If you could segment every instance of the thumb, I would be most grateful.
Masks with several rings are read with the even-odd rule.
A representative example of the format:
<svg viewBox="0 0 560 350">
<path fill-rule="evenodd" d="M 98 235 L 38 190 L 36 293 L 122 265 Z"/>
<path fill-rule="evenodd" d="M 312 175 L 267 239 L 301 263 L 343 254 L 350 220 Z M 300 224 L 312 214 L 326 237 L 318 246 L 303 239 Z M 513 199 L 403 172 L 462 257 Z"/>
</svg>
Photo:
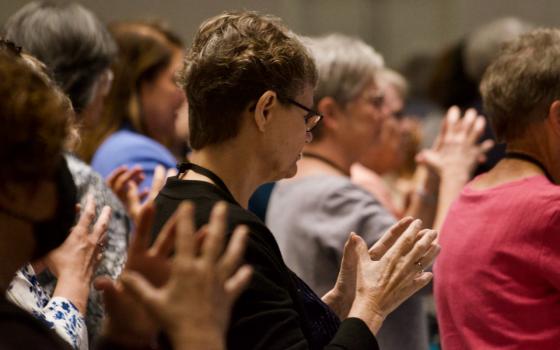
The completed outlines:
<svg viewBox="0 0 560 350">
<path fill-rule="evenodd" d="M 433 151 L 434 150 L 425 149 L 420 152 L 415 158 L 418 164 L 427 166 L 430 170 L 437 172 L 440 168 L 441 166 L 437 152 Z"/>
<path fill-rule="evenodd" d="M 355 247 L 355 251 L 359 260 L 364 260 L 371 261 L 370 256 L 368 251 L 368 247 L 362 237 L 356 234 L 353 234 L 351 238 L 351 239 L 355 241 L 353 243 Z"/>
<path fill-rule="evenodd" d="M 150 313 L 157 314 L 158 304 L 158 296 L 159 290 L 153 287 L 143 276 L 136 272 L 132 271 L 127 271 L 122 273 L 121 277 L 121 281 L 125 289 L 131 294 L 133 298 L 142 303 L 150 312 Z"/>
</svg>

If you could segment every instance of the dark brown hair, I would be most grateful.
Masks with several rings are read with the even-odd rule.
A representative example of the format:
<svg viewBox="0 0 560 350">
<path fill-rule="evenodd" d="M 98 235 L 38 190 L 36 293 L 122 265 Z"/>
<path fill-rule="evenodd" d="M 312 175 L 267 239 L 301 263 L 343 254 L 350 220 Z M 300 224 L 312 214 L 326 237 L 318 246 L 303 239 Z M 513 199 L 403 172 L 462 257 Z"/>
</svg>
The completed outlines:
<svg viewBox="0 0 560 350">
<path fill-rule="evenodd" d="M 142 134 L 150 136 L 150 132 L 146 128 L 142 115 L 139 97 L 139 90 L 142 82 L 152 80 L 169 65 L 176 50 L 181 50 L 183 46 L 181 39 L 160 23 L 140 21 L 132 22 L 117 22 L 110 25 L 109 30 L 117 43 L 119 50 L 118 56 L 112 67 L 114 78 L 110 93 L 106 99 L 103 114 L 98 126 L 84 141 L 85 144 L 81 155 L 86 161 L 90 161 L 95 151 L 104 139 L 116 131 L 125 123 L 129 123 L 133 129 Z"/>
<path fill-rule="evenodd" d="M 498 140 L 507 142 L 523 136 L 524 132 L 531 123 L 542 120 L 546 117 L 551 103 L 560 98 L 560 66 L 558 62 L 560 55 L 560 31 L 556 29 L 539 29 L 523 35 L 506 45 L 498 57 L 489 67 L 483 77 L 480 88 L 483 99 L 485 111 L 489 118 Z"/>
<path fill-rule="evenodd" d="M 238 134 L 241 123 L 241 113 L 251 102 L 256 100 L 267 90 L 275 91 L 283 103 L 288 96 L 292 98 L 308 83 L 314 85 L 317 79 L 314 62 L 301 42 L 277 18 L 252 12 L 235 12 L 222 14 L 207 20 L 200 27 L 191 48 L 188 50 L 181 79 L 189 104 L 190 145 L 194 149 L 200 149 L 206 146 L 223 142 L 234 137 Z"/>
<path fill-rule="evenodd" d="M 0 95 L 2 99 L 0 106 L 0 157 L 4 165 L 0 169 L 0 185 L 10 182 L 34 182 L 52 172 L 61 156 L 69 130 L 73 112 L 69 99 L 56 88 L 52 82 L 31 63 L 25 61 L 18 50 L 14 50 L 14 46 L 0 39 Z"/>
</svg>

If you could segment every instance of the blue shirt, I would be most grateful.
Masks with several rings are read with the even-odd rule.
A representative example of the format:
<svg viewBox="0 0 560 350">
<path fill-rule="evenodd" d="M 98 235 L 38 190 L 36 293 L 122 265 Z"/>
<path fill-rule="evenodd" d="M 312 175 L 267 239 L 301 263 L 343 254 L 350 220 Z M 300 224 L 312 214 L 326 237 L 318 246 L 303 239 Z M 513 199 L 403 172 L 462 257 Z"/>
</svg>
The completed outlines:
<svg viewBox="0 0 560 350">
<path fill-rule="evenodd" d="M 140 185 L 140 189 L 150 188 L 152 183 L 154 172 L 157 165 L 163 165 L 166 169 L 175 168 L 177 161 L 167 148 L 156 141 L 148 137 L 138 133 L 128 128 L 123 128 L 113 134 L 103 142 L 94 155 L 91 166 L 105 178 L 113 171 L 120 166 L 125 165 L 130 168 L 136 165 L 140 165 L 145 173 L 145 179 Z"/>
</svg>

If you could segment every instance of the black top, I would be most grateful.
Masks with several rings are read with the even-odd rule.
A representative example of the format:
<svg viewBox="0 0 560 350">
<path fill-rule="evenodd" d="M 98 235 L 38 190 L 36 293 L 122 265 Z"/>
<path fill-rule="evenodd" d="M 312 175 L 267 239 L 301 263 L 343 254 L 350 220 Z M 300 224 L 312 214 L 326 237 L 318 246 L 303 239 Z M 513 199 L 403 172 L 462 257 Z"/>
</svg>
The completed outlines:
<svg viewBox="0 0 560 350">
<path fill-rule="evenodd" d="M 71 350 L 70 345 L 64 341 L 53 331 L 29 313 L 13 304 L 6 299 L 4 295 L 0 295 L 0 349 L 5 350 L 36 349 L 47 350 L 54 349 L 58 350 L 65 349 Z"/>
<path fill-rule="evenodd" d="M 239 205 L 227 190 L 223 190 L 209 183 L 201 181 L 181 180 L 176 177 L 170 177 L 156 200 L 156 215 L 154 227 L 154 235 L 160 230 L 182 201 L 189 200 L 195 204 L 195 221 L 198 228 L 207 223 L 212 207 L 221 200 L 228 203 L 228 234 L 239 224 L 247 225 L 251 231 L 244 260 L 254 268 L 253 278 L 249 286 L 242 294 L 234 306 L 229 330 L 227 336 L 227 345 L 228 349 L 378 349 L 376 339 L 362 320 L 354 318 L 348 319 L 341 323 L 327 305 L 322 302 L 318 296 L 285 265 L 277 244 L 272 234 L 259 218 Z"/>
</svg>

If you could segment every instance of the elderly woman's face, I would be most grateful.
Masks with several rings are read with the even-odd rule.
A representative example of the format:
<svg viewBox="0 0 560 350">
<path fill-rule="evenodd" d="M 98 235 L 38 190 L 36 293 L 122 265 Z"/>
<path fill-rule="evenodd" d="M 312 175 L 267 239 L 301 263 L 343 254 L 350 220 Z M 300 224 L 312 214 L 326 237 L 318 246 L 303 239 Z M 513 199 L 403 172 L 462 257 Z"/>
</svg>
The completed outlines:
<svg viewBox="0 0 560 350">
<path fill-rule="evenodd" d="M 341 118 L 343 124 L 342 128 L 343 138 L 354 151 L 357 157 L 362 153 L 379 138 L 382 129 L 382 125 L 387 116 L 383 113 L 384 95 L 375 83 L 371 83 L 352 101 L 347 104 L 343 110 L 344 118 Z"/>
<path fill-rule="evenodd" d="M 292 103 L 280 104 L 277 110 L 277 117 L 270 136 L 269 143 L 271 149 L 267 151 L 267 158 L 272 162 L 271 167 L 277 179 L 293 177 L 297 171 L 297 161 L 301 158 L 301 153 L 305 144 L 311 141 L 312 136 L 310 132 L 307 132 L 307 127 L 305 121 L 305 117 L 309 115 L 309 112 L 303 108 Z M 313 86 L 307 85 L 301 93 L 291 98 L 295 102 L 309 108 L 313 107 Z"/>
</svg>

